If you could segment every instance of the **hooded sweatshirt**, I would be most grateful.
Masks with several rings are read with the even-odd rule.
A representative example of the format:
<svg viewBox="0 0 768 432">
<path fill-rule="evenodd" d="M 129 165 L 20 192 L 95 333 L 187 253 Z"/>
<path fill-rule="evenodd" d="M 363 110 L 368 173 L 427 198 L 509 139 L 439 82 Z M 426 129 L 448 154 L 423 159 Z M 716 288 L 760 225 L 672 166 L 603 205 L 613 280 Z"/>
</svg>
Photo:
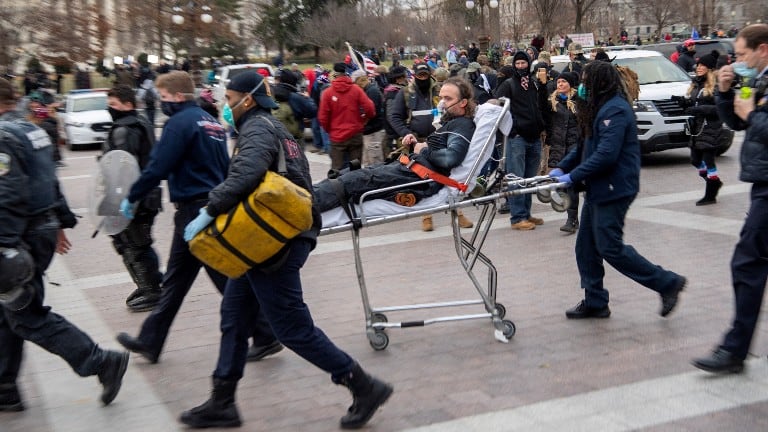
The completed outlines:
<svg viewBox="0 0 768 432">
<path fill-rule="evenodd" d="M 513 132 L 529 141 L 533 141 L 538 138 L 545 127 L 545 116 L 549 115 L 547 108 L 548 91 L 546 86 L 539 83 L 534 75 L 527 70 L 524 74 L 514 69 L 511 76 L 499 85 L 494 93 L 495 98 L 504 97 L 510 98 L 510 110 L 514 121 Z M 528 61 L 530 69 L 530 60 L 524 51 L 517 51 L 513 57 L 513 62 L 522 59 Z M 528 77 L 528 89 L 524 90 L 521 84 L 523 76 Z"/>
<path fill-rule="evenodd" d="M 376 113 L 373 103 L 361 88 L 352 82 L 348 76 L 342 75 L 333 80 L 329 88 L 322 93 L 318 113 L 318 119 L 322 127 L 327 131 L 332 142 L 343 142 L 362 132 L 366 121 L 375 117 Z"/>
</svg>

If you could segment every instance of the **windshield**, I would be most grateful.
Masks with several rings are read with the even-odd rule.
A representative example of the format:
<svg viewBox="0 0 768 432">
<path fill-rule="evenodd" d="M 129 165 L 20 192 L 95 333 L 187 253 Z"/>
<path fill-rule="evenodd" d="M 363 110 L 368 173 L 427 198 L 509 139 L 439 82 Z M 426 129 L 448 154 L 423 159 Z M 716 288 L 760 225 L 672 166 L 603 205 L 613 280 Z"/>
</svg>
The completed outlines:
<svg viewBox="0 0 768 432">
<path fill-rule="evenodd" d="M 614 63 L 619 65 L 628 67 L 637 73 L 640 85 L 657 83 L 689 81 L 692 79 L 675 64 L 661 56 L 655 56 L 653 57 L 643 57 L 635 58 L 615 59 Z"/>
<path fill-rule="evenodd" d="M 102 96 L 97 96 L 85 98 L 81 98 L 75 99 L 73 101 L 72 111 L 75 112 L 94 111 L 99 110 L 107 110 L 107 99 L 106 94 Z"/>
</svg>

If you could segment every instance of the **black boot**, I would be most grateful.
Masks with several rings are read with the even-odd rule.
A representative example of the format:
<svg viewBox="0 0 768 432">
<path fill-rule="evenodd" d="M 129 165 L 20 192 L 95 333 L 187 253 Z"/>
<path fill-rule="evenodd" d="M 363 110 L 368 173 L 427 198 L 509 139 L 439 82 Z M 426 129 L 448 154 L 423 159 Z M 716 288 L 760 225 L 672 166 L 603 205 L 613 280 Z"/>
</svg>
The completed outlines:
<svg viewBox="0 0 768 432">
<path fill-rule="evenodd" d="M 25 408 L 20 396 L 17 386 L 13 383 L 9 383 L 7 384 L 0 384 L 0 412 L 7 411 L 23 411 Z"/>
<path fill-rule="evenodd" d="M 98 377 L 103 386 L 103 391 L 101 396 L 101 400 L 105 406 L 110 404 L 115 398 L 120 390 L 124 374 L 126 372 L 129 359 L 129 352 L 105 351 L 105 358 L 101 370 L 98 374 Z"/>
<path fill-rule="evenodd" d="M 353 403 L 349 408 L 347 414 L 341 418 L 340 423 L 341 428 L 346 429 L 356 429 L 361 427 L 367 423 L 379 407 L 384 404 L 391 395 L 393 391 L 393 387 L 389 384 L 369 375 L 356 363 L 355 363 L 351 372 L 341 378 L 333 379 L 334 383 L 343 385 L 350 389 L 353 397 Z"/>
<path fill-rule="evenodd" d="M 199 406 L 183 412 L 180 417 L 180 421 L 192 428 L 225 427 L 241 427 L 241 419 L 235 401 L 235 394 L 237 381 L 227 381 L 216 378 L 213 378 L 213 389 L 210 397 L 206 402 Z"/>
<path fill-rule="evenodd" d="M 567 209 L 568 218 L 564 225 L 560 227 L 560 231 L 568 233 L 574 233 L 578 230 L 579 224 L 578 219 L 577 210 Z"/>
<path fill-rule="evenodd" d="M 703 198 L 696 202 L 696 206 L 701 206 L 714 204 L 717 202 L 716 197 L 720 188 L 722 187 L 723 183 L 719 178 L 711 179 L 707 178 L 706 183 L 705 194 Z"/>
</svg>

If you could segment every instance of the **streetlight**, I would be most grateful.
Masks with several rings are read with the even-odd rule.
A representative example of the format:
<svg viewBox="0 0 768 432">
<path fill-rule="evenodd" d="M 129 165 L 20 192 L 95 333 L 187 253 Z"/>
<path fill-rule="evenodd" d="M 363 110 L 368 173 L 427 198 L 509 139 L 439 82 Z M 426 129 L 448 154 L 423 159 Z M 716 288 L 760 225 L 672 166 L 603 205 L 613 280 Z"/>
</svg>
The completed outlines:
<svg viewBox="0 0 768 432">
<path fill-rule="evenodd" d="M 211 13 L 211 8 L 205 4 L 200 4 L 195 1 L 189 1 L 183 8 L 178 2 L 173 8 L 172 22 L 179 26 L 183 25 L 185 21 L 185 15 L 189 15 L 189 33 L 188 50 L 190 66 L 190 73 L 196 87 L 202 87 L 202 74 L 200 71 L 200 55 L 197 48 L 196 37 L 196 22 L 198 15 L 201 22 L 205 24 L 210 24 L 213 20 Z"/>
<path fill-rule="evenodd" d="M 485 9 L 486 1 L 489 8 L 494 9 L 498 8 L 499 4 L 498 0 L 480 0 L 475 1 L 471 0 L 466 0 L 465 7 L 470 10 L 474 8 L 476 3 L 480 11 L 480 23 L 481 27 L 480 31 L 481 33 L 478 39 L 480 45 L 480 49 L 483 51 L 487 50 L 491 39 L 486 29 L 485 16 Z"/>
</svg>

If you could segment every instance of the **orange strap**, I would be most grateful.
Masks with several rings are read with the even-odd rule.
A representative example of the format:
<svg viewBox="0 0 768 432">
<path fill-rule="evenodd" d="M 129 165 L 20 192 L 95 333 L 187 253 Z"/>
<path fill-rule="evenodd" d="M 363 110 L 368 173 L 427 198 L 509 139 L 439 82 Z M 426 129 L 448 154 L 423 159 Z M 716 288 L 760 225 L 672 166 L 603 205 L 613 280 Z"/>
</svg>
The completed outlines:
<svg viewBox="0 0 768 432">
<path fill-rule="evenodd" d="M 453 179 L 430 169 L 425 166 L 420 164 L 415 161 L 409 159 L 408 155 L 402 154 L 399 158 L 399 162 L 408 168 L 419 177 L 422 179 L 431 179 L 446 186 L 454 187 L 462 192 L 466 192 L 467 188 L 467 184 L 460 183 Z"/>
</svg>

